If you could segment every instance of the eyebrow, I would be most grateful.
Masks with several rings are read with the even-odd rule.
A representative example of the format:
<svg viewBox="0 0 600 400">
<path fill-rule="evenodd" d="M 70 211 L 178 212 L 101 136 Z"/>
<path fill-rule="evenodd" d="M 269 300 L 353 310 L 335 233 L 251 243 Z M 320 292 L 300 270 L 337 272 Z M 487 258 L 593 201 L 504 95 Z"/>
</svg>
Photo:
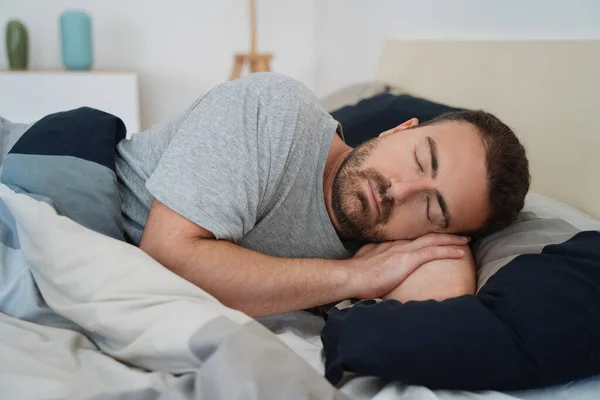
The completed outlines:
<svg viewBox="0 0 600 400">
<path fill-rule="evenodd" d="M 439 165 L 437 144 L 434 139 L 427 135 L 427 140 L 430 152 L 431 164 L 432 178 L 436 178 L 439 169 Z M 451 219 L 448 209 L 447 204 L 444 198 L 439 191 L 436 191 L 436 196 L 441 210 L 443 215 L 444 221 L 444 228 L 446 229 L 449 227 Z"/>
<path fill-rule="evenodd" d="M 436 178 L 439 169 L 438 156 L 437 143 L 431 137 L 427 136 L 427 140 L 429 148 L 431 161 L 432 178 Z"/>
</svg>

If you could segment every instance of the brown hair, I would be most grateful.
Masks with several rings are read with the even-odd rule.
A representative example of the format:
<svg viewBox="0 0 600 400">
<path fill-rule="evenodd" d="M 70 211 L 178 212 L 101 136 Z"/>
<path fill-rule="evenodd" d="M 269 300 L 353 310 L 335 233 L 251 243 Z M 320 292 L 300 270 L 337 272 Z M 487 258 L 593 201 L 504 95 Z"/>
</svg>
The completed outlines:
<svg viewBox="0 0 600 400">
<path fill-rule="evenodd" d="M 486 150 L 486 161 L 489 184 L 490 214 L 482 227 L 474 232 L 465 233 L 471 236 L 477 237 L 492 233 L 509 225 L 515 221 L 524 204 L 524 200 L 530 185 L 529 165 L 525 150 L 512 130 L 498 118 L 491 114 L 480 110 L 472 111 L 468 110 L 443 114 L 431 120 L 418 125 L 418 127 L 452 121 L 469 123 L 476 127 L 481 134 Z"/>
</svg>

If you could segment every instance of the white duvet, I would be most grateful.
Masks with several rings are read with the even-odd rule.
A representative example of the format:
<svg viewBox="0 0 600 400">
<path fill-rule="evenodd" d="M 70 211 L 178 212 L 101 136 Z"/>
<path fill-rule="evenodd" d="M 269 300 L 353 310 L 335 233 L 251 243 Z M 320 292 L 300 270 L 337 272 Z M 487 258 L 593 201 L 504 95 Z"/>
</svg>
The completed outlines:
<svg viewBox="0 0 600 400">
<path fill-rule="evenodd" d="M 210 295 L 164 268 L 139 249 L 89 230 L 65 217 L 59 216 L 51 206 L 25 195 L 12 192 L 8 187 L 0 184 L 0 234 L 2 241 L 0 250 L 0 399 L 178 398 L 185 399 L 260 399 L 305 398 L 325 399 L 344 398 L 321 375 L 262 326 L 243 313 L 225 307 Z"/>
</svg>

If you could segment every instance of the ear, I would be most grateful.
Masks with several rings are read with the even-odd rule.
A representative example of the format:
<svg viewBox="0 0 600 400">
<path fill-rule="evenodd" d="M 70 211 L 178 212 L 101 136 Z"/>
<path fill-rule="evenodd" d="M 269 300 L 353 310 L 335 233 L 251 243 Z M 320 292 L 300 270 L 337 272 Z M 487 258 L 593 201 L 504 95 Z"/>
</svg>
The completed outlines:
<svg viewBox="0 0 600 400">
<path fill-rule="evenodd" d="M 378 137 L 384 137 L 394 133 L 396 133 L 412 127 L 417 126 L 419 122 L 417 118 L 413 118 L 397 126 L 396 127 L 381 133 Z"/>
</svg>

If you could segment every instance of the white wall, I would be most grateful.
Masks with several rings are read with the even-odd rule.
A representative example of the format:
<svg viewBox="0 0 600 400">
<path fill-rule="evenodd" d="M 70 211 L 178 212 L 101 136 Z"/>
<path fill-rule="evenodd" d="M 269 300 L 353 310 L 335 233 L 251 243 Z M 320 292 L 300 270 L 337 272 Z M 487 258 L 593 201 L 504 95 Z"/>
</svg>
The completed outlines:
<svg viewBox="0 0 600 400">
<path fill-rule="evenodd" d="M 275 53 L 274 70 L 295 77 L 321 96 L 346 84 L 373 79 L 383 40 L 389 37 L 450 38 L 600 38 L 600 1 L 594 0 L 258 0 L 259 49 Z M 58 31 L 58 19 L 61 12 L 69 8 L 83 8 L 93 16 L 95 69 L 132 70 L 139 73 L 141 88 L 142 126 L 146 128 L 184 110 L 194 99 L 212 87 L 228 78 L 234 52 L 248 50 L 247 0 L 0 0 L 0 33 L 8 19 L 21 18 L 29 28 L 31 47 L 31 67 L 35 69 L 58 69 L 62 67 Z M 5 41 L 0 40 L 0 69 L 7 68 Z"/>
<path fill-rule="evenodd" d="M 249 46 L 247 0 L 4 0 L 0 0 L 0 69 L 8 68 L 3 34 L 6 21 L 17 17 L 26 24 L 30 37 L 30 68 L 35 69 L 62 69 L 58 21 L 60 13 L 69 8 L 85 9 L 92 16 L 95 61 L 94 68 L 104 70 L 132 70 L 139 73 L 141 89 L 142 126 L 146 128 L 157 122 L 163 121 L 184 110 L 200 95 L 219 83 L 228 79 L 231 70 L 233 52 L 247 51 Z M 258 0 L 258 38 L 259 50 L 270 51 L 276 55 L 272 66 L 277 71 L 294 77 L 314 89 L 314 71 L 316 64 L 314 58 L 314 0 L 290 1 Z"/>
<path fill-rule="evenodd" d="M 383 41 L 387 38 L 429 38 L 468 39 L 499 38 L 503 39 L 558 38 L 600 38 L 600 1 L 596 0 L 321 0 L 316 3 L 316 82 L 317 94 L 322 95 L 347 84 L 369 80 L 374 76 Z"/>
</svg>

